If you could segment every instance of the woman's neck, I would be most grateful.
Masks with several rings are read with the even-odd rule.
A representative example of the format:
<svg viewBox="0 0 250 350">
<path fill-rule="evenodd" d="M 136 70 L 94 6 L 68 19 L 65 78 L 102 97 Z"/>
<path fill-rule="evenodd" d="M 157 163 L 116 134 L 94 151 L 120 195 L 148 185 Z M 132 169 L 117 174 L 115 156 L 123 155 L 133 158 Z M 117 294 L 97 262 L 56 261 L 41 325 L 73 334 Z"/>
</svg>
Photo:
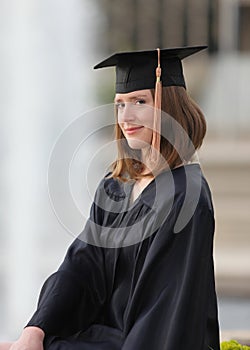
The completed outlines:
<svg viewBox="0 0 250 350">
<path fill-rule="evenodd" d="M 151 147 L 146 147 L 141 149 L 141 161 L 144 166 L 144 169 L 142 174 L 147 174 L 152 172 L 152 167 L 151 156 L 152 158 L 151 151 Z"/>
</svg>

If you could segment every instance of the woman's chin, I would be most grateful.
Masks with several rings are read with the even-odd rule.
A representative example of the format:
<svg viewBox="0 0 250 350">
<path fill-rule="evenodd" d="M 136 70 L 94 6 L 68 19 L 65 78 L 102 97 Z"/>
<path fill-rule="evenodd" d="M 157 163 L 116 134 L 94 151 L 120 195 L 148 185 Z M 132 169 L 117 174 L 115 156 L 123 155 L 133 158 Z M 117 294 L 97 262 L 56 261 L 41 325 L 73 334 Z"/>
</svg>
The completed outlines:
<svg viewBox="0 0 250 350">
<path fill-rule="evenodd" d="M 136 139 L 130 138 L 128 139 L 127 140 L 128 144 L 131 149 L 140 150 L 147 148 L 151 147 L 150 146 L 150 144 L 144 141 Z"/>
</svg>

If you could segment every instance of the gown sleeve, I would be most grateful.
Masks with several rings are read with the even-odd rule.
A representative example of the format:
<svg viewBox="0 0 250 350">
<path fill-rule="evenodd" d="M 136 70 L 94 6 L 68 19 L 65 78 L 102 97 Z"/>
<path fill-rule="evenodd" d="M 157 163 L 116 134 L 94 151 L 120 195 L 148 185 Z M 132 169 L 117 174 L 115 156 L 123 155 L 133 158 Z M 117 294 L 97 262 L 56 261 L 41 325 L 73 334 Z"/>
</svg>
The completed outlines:
<svg viewBox="0 0 250 350">
<path fill-rule="evenodd" d="M 214 226 L 213 212 L 207 207 L 198 206 L 192 218 L 183 230 L 176 234 L 171 231 L 171 220 L 167 220 L 162 227 L 150 249 L 144 268 L 142 272 L 131 308 L 130 319 L 130 327 L 125 341 L 122 350 L 138 349 L 173 350 L 179 349 L 192 350 L 220 350 L 219 343 L 216 296 L 214 290 L 214 278 L 212 250 Z"/>
<path fill-rule="evenodd" d="M 57 272 L 53 273 L 45 282 L 40 293 L 37 309 L 26 326 L 36 326 L 40 328 L 44 331 L 46 336 L 51 335 L 65 337 L 85 329 L 99 317 L 106 298 L 106 282 L 104 268 L 103 252 L 101 247 L 88 244 L 77 238 L 71 245 L 68 250 L 64 260 Z M 92 205 L 89 220 L 100 220 L 102 216 L 99 212 L 100 208 L 98 208 L 95 200 Z M 92 226 L 87 223 L 84 229 L 91 229 Z"/>
</svg>

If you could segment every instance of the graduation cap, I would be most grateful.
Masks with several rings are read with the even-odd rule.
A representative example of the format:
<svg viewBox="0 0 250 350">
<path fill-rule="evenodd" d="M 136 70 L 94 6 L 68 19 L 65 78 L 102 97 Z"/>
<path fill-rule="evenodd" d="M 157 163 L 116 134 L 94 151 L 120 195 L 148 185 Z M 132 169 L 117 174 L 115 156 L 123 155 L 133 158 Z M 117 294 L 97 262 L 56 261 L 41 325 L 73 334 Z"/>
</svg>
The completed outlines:
<svg viewBox="0 0 250 350">
<path fill-rule="evenodd" d="M 185 87 L 185 81 L 181 61 L 185 58 L 194 54 L 208 47 L 206 46 L 188 46 L 190 47 L 168 48 L 159 50 L 157 55 L 157 49 L 153 50 L 116 53 L 94 66 L 94 69 L 116 66 L 116 93 L 125 93 L 138 90 L 149 89 L 155 88 L 156 76 L 156 67 L 161 66 L 161 78 L 162 86 L 181 86 Z"/>
</svg>

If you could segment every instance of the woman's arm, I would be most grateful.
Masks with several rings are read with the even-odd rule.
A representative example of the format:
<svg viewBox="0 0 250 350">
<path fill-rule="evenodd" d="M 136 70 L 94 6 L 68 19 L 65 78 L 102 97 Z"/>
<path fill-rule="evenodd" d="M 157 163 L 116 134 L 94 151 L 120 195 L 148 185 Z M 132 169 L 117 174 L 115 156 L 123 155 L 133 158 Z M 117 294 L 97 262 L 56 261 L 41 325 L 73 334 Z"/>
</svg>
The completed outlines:
<svg viewBox="0 0 250 350">
<path fill-rule="evenodd" d="M 43 285 L 40 295 L 37 309 L 26 327 L 31 326 L 37 327 L 43 329 L 45 335 L 64 336 L 68 336 L 85 329 L 92 323 L 93 323 L 100 313 L 106 299 L 106 282 L 104 269 L 103 248 L 88 244 L 80 239 L 81 235 L 70 245 L 64 260 L 57 272 L 51 275 Z M 101 218 L 101 214 L 94 201 L 91 210 L 89 221 L 100 223 Z M 88 236 L 93 234 L 92 230 L 96 227 L 87 223 L 84 229 Z"/>
<path fill-rule="evenodd" d="M 106 299 L 106 290 L 105 275 L 103 271 L 104 264 L 103 263 L 102 248 L 91 246 L 77 239 L 73 243 L 69 249 L 64 261 L 59 270 L 50 276 L 44 284 L 40 294 L 37 310 L 32 317 L 27 326 L 34 326 L 43 329 L 46 335 L 64 336 L 68 336 L 87 328 L 96 318 L 100 312 Z"/>
</svg>

